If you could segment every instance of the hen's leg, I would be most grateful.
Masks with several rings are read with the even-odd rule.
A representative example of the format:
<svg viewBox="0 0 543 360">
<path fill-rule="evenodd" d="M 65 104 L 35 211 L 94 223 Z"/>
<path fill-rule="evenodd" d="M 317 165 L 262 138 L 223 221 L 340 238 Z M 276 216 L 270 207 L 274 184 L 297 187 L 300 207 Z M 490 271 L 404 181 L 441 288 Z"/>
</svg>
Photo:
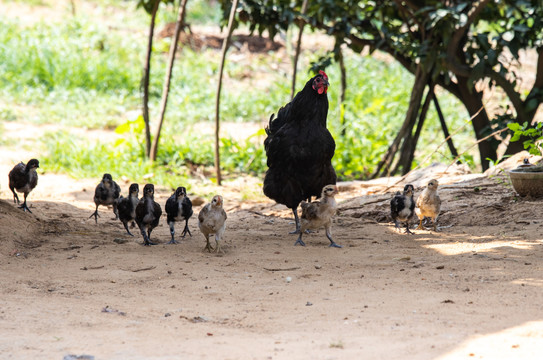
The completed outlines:
<svg viewBox="0 0 543 360">
<path fill-rule="evenodd" d="M 305 231 L 299 231 L 299 235 L 298 238 L 295 243 L 294 246 L 298 245 L 305 246 L 306 246 L 304 242 L 302 240 L 302 236 L 304 232 Z"/>
<path fill-rule="evenodd" d="M 291 234 L 296 234 L 300 233 L 300 222 L 297 211 L 297 205 L 296 208 L 292 209 L 293 214 L 294 216 L 296 228 L 295 231 L 288 233 Z"/>
</svg>

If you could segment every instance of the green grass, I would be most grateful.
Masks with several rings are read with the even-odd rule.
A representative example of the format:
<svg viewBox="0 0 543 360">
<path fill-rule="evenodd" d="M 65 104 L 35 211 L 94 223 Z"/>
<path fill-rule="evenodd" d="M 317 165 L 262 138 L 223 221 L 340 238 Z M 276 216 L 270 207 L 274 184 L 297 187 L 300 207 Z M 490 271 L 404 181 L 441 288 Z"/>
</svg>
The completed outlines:
<svg viewBox="0 0 543 360">
<path fill-rule="evenodd" d="M 117 9 L 116 17 L 127 20 L 116 27 L 93 21 L 84 14 L 65 18 L 59 23 L 44 23 L 24 24 L 14 20 L 0 18 L 0 120 L 59 125 L 66 130 L 48 134 L 40 142 L 45 153 L 42 167 L 49 171 L 65 172 L 75 177 L 97 177 L 106 172 L 140 181 L 147 174 L 152 174 L 155 183 L 173 187 L 190 176 L 189 168 L 196 166 L 208 169 L 213 166 L 213 138 L 196 132 L 194 124 L 214 120 L 215 91 L 220 53 L 214 50 L 195 51 L 183 47 L 176 60 L 158 160 L 153 164 L 144 159 L 142 118 L 136 119 L 141 112 L 140 86 L 149 17 L 142 9 L 135 10 L 133 4 L 111 0 L 95 0 L 96 4 Z M 331 80 L 328 125 L 336 140 L 335 168 L 341 179 L 363 179 L 371 174 L 404 120 L 413 79 L 400 65 L 354 54 L 346 57 L 348 81 L 347 97 L 344 106 L 345 136 L 341 136 L 340 111 L 338 104 L 340 76 L 336 65 L 326 70 Z M 227 60 L 221 100 L 221 120 L 231 122 L 264 122 L 290 99 L 290 82 L 288 75 L 274 69 L 274 65 L 284 60 L 276 53 L 251 55 L 251 62 Z M 243 174 L 262 176 L 266 169 L 261 131 L 248 139 L 221 138 L 221 159 L 225 174 L 231 177 Z M 150 93 L 150 111 L 153 120 L 157 118 L 170 39 L 157 39 L 154 44 Z M 414 165 L 433 152 L 441 140 L 439 122 L 432 106 L 421 137 Z M 439 98 L 451 131 L 462 126 L 467 117 L 461 106 L 452 96 L 443 93 Z M 219 8 L 215 7 L 209 11 L 206 1 L 189 2 L 188 22 L 212 24 L 217 22 Z M 123 138 L 118 141 L 105 140 L 93 141 L 73 135 L 73 127 L 93 129 L 116 129 Z M 316 54 L 302 53 L 297 82 L 299 90 L 311 75 L 305 70 Z M 170 6 L 159 16 L 157 28 L 175 19 L 174 8 Z M 472 137 L 469 129 L 454 137 L 459 151 Z M 436 152 L 426 162 L 451 160 L 444 147 L 442 152 Z"/>
</svg>

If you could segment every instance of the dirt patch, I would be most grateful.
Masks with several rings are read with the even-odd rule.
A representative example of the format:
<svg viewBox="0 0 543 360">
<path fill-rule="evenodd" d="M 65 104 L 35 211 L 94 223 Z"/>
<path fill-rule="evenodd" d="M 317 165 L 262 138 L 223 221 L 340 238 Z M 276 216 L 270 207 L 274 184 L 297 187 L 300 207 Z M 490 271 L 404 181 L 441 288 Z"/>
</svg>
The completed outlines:
<svg viewBox="0 0 543 360">
<path fill-rule="evenodd" d="M 265 37 L 243 34 L 232 34 L 231 44 L 239 50 L 247 50 L 252 53 L 259 53 L 271 51 L 276 51 L 282 48 L 283 44 L 269 39 Z M 183 46 L 188 46 L 192 49 L 198 51 L 208 48 L 217 49 L 221 49 L 224 37 L 216 34 L 217 33 L 210 34 L 193 32 L 186 28 L 179 34 L 179 43 Z M 158 34 L 159 38 L 173 37 L 175 33 L 175 23 L 169 23 L 162 28 Z"/>
</svg>

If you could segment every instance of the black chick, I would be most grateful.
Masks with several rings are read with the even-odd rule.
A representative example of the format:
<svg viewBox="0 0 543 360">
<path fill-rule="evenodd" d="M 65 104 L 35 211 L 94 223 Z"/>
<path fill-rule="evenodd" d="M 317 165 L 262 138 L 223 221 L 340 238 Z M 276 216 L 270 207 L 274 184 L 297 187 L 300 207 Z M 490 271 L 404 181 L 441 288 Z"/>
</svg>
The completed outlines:
<svg viewBox="0 0 543 360">
<path fill-rule="evenodd" d="M 136 221 L 144 240 L 144 245 L 156 245 L 156 243 L 150 241 L 150 237 L 152 230 L 159 224 L 160 216 L 162 215 L 162 211 L 160 205 L 154 201 L 154 184 L 146 184 L 143 190 L 143 196 L 136 208 Z"/>
<path fill-rule="evenodd" d="M 36 168 L 39 168 L 39 161 L 36 159 L 30 159 L 26 165 L 22 162 L 14 166 L 14 167 L 9 173 L 9 187 L 14 196 L 14 203 L 20 204 L 19 198 L 16 191 L 24 194 L 24 203 L 19 207 L 25 211 L 31 212 L 26 203 L 28 194 L 37 186 L 38 180 L 38 176 Z"/>
<path fill-rule="evenodd" d="M 397 229 L 400 230 L 400 221 L 405 222 L 406 226 L 406 233 L 413 234 L 409 228 L 409 222 L 414 215 L 415 206 L 415 202 L 413 198 L 414 192 L 414 188 L 412 184 L 408 184 L 404 186 L 403 194 L 397 193 L 391 201 L 390 203 L 391 209 L 391 216 L 394 222 Z"/>
<path fill-rule="evenodd" d="M 131 184 L 129 188 L 129 194 L 127 198 L 122 197 L 121 195 L 117 203 L 117 208 L 120 221 L 122 222 L 127 232 L 131 236 L 135 236 L 129 231 L 128 224 L 132 220 L 132 227 L 136 226 L 134 222 L 136 214 L 136 207 L 139 201 L 138 196 L 139 192 L 139 188 L 138 184 Z"/>
<path fill-rule="evenodd" d="M 101 182 L 97 186 L 95 190 L 94 201 L 96 205 L 96 210 L 89 218 L 94 216 L 97 224 L 97 217 L 99 217 L 98 210 L 99 205 L 107 206 L 112 205 L 115 216 L 115 220 L 118 219 L 117 202 L 120 195 L 121 190 L 119 185 L 115 182 L 109 173 L 104 174 Z"/>
<path fill-rule="evenodd" d="M 176 244 L 177 242 L 174 238 L 175 231 L 174 227 L 176 221 L 181 221 L 185 220 L 185 226 L 182 235 L 183 239 L 187 233 L 192 237 L 188 224 L 189 218 L 193 215 L 192 204 L 191 200 L 187 196 L 185 187 L 178 187 L 171 197 L 166 202 L 165 208 L 167 215 L 167 222 L 170 227 L 171 239 L 167 244 Z"/>
<path fill-rule="evenodd" d="M 310 79 L 292 101 L 280 109 L 275 119 L 271 116 L 268 127 L 265 129 L 267 136 L 264 142 L 268 167 L 263 184 L 263 191 L 266 196 L 291 209 L 295 218 L 296 226 L 294 233 L 299 233 L 301 227 L 297 211 L 298 206 L 302 200 L 307 200 L 314 196 L 319 197 L 324 186 L 331 184 L 336 184 L 337 177 L 331 162 L 335 151 L 335 142 L 327 127 L 327 116 L 329 105 L 327 97 L 328 76 L 321 70 L 318 75 Z"/>
</svg>

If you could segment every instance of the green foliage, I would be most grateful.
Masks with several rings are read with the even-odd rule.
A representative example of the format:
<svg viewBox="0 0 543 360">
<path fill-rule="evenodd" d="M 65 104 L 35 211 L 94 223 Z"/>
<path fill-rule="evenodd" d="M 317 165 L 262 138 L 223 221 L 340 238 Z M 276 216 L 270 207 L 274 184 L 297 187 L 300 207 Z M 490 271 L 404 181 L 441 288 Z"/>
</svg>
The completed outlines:
<svg viewBox="0 0 543 360">
<path fill-rule="evenodd" d="M 157 161 L 153 164 L 144 160 L 143 120 L 139 116 L 141 104 L 139 89 L 145 43 L 148 15 L 140 10 L 134 17 L 145 20 L 137 31 L 102 27 L 83 17 L 67 18 L 56 24 L 24 24 L 0 18 L 0 73 L 6 76 L 0 77 L 0 119 L 56 125 L 66 129 L 40 137 L 46 155 L 42 166 L 48 171 L 62 171 L 77 177 L 99 177 L 105 172 L 110 172 L 116 177 L 123 175 L 134 181 L 143 182 L 145 175 L 154 174 L 149 178 L 157 184 L 175 186 L 186 179 L 197 166 L 205 172 L 213 166 L 213 138 L 202 134 L 195 125 L 214 119 L 214 100 L 219 52 L 209 49 L 197 52 L 185 47 L 181 50 L 173 71 L 172 86 Z M 372 172 L 404 118 L 413 77 L 397 63 L 346 53 L 348 89 L 341 114 L 338 102 L 340 76 L 337 64 L 330 63 L 326 71 L 330 77 L 328 125 L 336 140 L 336 154 L 333 161 L 340 179 L 362 179 Z M 228 61 L 222 96 L 221 118 L 227 122 L 256 122 L 265 124 L 271 115 L 289 101 L 290 81 L 282 69 L 277 70 L 276 64 L 284 61 L 279 52 L 264 54 L 251 54 L 250 61 Z M 262 176 L 267 167 L 262 141 L 265 135 L 262 129 L 246 139 L 221 138 L 221 161 L 226 175 L 251 174 Z M 151 67 L 151 119 L 157 111 L 162 89 L 169 39 L 157 39 Z M 421 137 L 421 159 L 433 151 L 437 141 L 435 133 L 440 131 L 436 116 L 431 110 Z M 452 130 L 458 128 L 466 117 L 458 113 L 458 102 L 446 94 L 438 94 L 447 120 Z M 311 75 L 307 70 L 313 60 L 330 57 L 324 49 L 302 53 L 297 80 L 300 89 Z M 76 136 L 71 127 L 79 127 L 115 130 L 116 136 L 89 140 L 82 136 Z M 111 0 L 95 0 L 113 6 L 120 6 L 125 3 Z M 345 137 L 340 136 L 343 129 L 339 119 L 343 113 L 346 120 Z M 189 5 L 206 7 L 203 1 L 189 1 Z M 465 140 L 470 134 L 460 134 L 454 138 Z M 444 159 L 437 153 L 430 161 Z M 166 14 L 161 21 L 166 22 Z"/>
<path fill-rule="evenodd" d="M 301 14 L 302 0 L 291 1 L 285 0 L 240 0 L 237 16 L 238 23 L 249 26 L 250 31 L 269 32 L 272 37 L 303 21 L 316 30 L 320 30 L 333 37 L 336 43 L 333 49 L 329 49 L 336 57 L 340 44 L 345 44 L 357 53 L 366 48 L 372 53 L 377 49 L 392 56 L 413 74 L 418 66 L 436 83 L 459 98 L 472 113 L 479 110 L 479 105 L 473 105 L 470 97 L 482 95 L 475 90 L 475 83 L 485 79 L 491 87 L 498 86 L 502 88 L 515 113 L 515 121 L 530 123 L 543 99 L 543 90 L 537 87 L 541 82 L 537 81 L 531 91 L 523 93 L 518 85 L 521 79 L 512 59 L 519 61 L 521 50 L 536 49 L 543 45 L 543 7 L 541 1 L 511 0 L 483 2 L 460 0 L 451 2 L 436 0 L 423 1 L 371 0 L 319 0 L 311 1 L 305 14 Z M 495 159 L 497 155 L 493 150 L 499 145 L 490 137 L 490 147 L 481 147 L 481 158 L 491 157 Z M 474 128 L 490 128 L 490 123 L 484 111 L 473 120 Z M 223 12 L 223 23 L 226 18 L 232 3 L 227 0 L 220 0 Z M 320 66 L 333 56 L 320 58 Z M 461 85 L 457 79 L 467 79 L 466 85 Z M 458 91 L 465 86 L 467 91 Z"/>
<path fill-rule="evenodd" d="M 508 128 L 513 131 L 513 135 L 510 140 L 513 142 L 518 141 L 522 138 L 527 138 L 523 143 L 524 149 L 528 150 L 529 153 L 535 155 L 543 155 L 543 152 L 541 148 L 540 144 L 543 139 L 543 123 L 539 122 L 535 127 L 531 127 L 526 121 L 524 124 L 514 123 L 509 123 Z"/>
</svg>

